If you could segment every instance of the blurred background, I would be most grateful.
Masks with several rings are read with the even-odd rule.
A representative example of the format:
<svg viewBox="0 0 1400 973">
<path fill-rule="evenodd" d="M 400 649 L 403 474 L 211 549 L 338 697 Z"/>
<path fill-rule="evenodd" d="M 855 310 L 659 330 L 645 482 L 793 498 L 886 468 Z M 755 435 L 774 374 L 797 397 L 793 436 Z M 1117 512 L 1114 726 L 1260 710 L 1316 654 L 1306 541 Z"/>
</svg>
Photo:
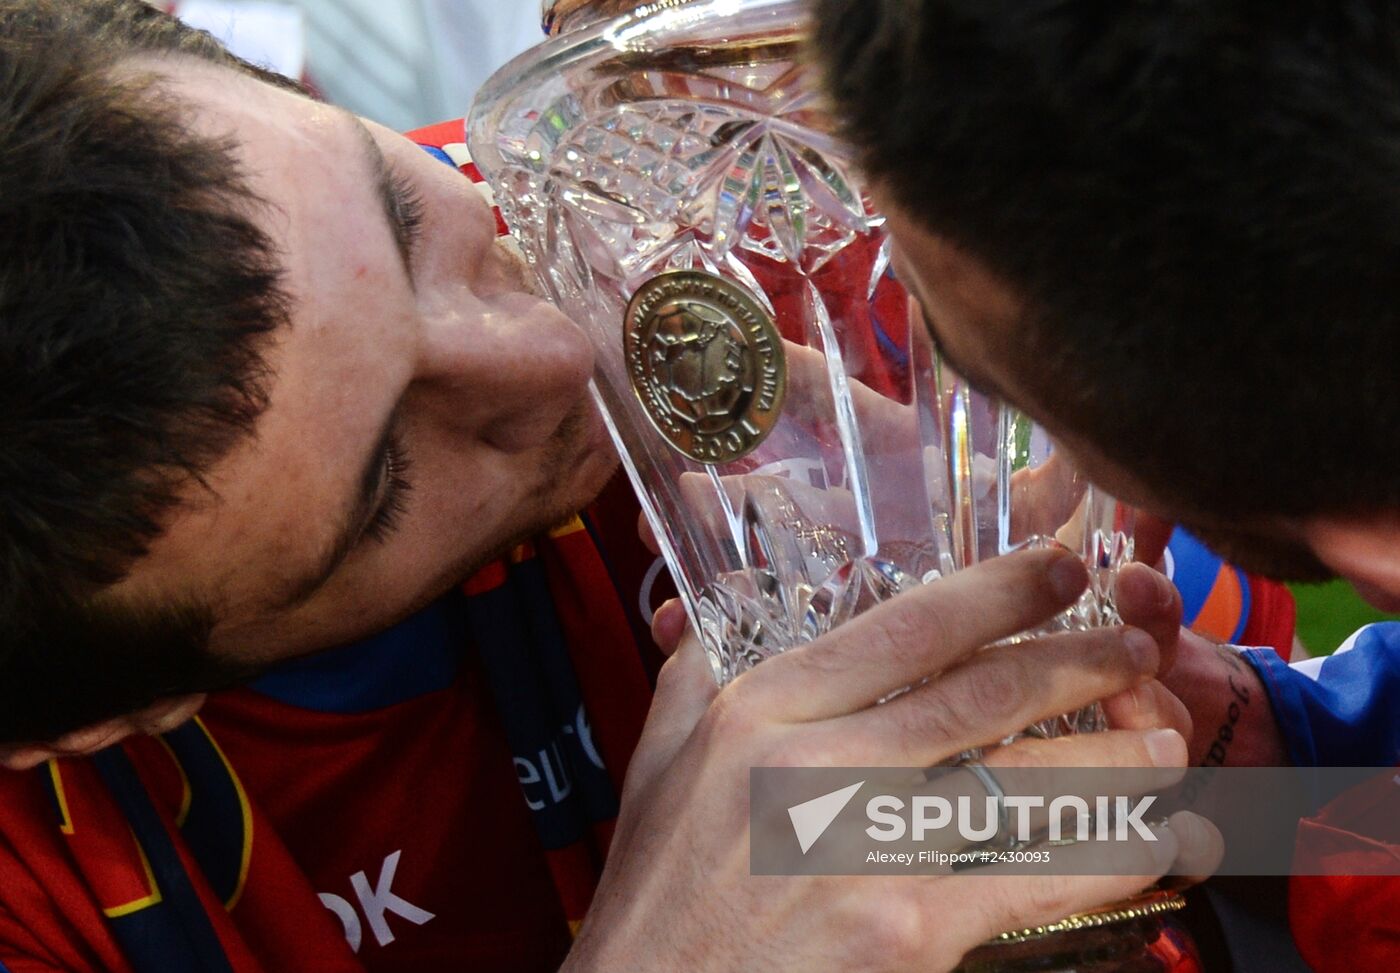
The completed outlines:
<svg viewBox="0 0 1400 973">
<path fill-rule="evenodd" d="M 401 131 L 464 115 L 478 87 L 494 70 L 542 39 L 539 0 L 174 0 L 158 4 L 221 39 L 244 58 L 306 81 L 329 100 Z"/>
</svg>

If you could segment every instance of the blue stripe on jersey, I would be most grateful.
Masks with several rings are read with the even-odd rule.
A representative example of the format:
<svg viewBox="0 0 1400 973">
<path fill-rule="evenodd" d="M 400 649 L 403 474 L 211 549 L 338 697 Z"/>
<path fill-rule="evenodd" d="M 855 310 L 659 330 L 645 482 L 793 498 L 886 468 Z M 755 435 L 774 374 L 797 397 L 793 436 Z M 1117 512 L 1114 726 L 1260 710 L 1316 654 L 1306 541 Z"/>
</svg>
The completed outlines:
<svg viewBox="0 0 1400 973">
<path fill-rule="evenodd" d="M 385 632 L 358 643 L 284 663 L 251 684 L 253 690 L 286 704 L 325 713 L 354 714 L 369 712 L 448 688 L 455 678 L 467 636 L 459 594 L 451 594 Z"/>
<path fill-rule="evenodd" d="M 1252 611 L 1252 590 L 1248 575 L 1242 569 L 1230 566 L 1230 570 L 1234 571 L 1237 577 L 1240 591 L 1241 603 L 1239 614 L 1239 622 L 1231 636 L 1230 640 L 1231 644 L 1239 644 L 1243 637 L 1248 626 Z"/>
<path fill-rule="evenodd" d="M 1270 697 L 1292 761 L 1299 766 L 1393 767 L 1400 763 L 1400 659 L 1400 623 L 1381 623 L 1364 628 L 1352 641 L 1350 648 L 1323 659 L 1300 663 L 1301 668 L 1287 666 L 1274 652 L 1252 649 L 1243 654 L 1259 672 Z"/>
<path fill-rule="evenodd" d="M 179 764 L 189 787 L 190 802 L 183 820 L 179 824 L 181 834 L 198 862 L 203 875 L 226 908 L 232 908 L 241 894 L 252 840 L 247 798 L 240 783 L 201 721 L 193 720 L 164 735 L 163 740 Z"/>
<path fill-rule="evenodd" d="M 131 966 L 141 973 L 166 973 L 176 970 L 192 973 L 232 973 L 232 967 L 179 856 L 129 758 L 120 747 L 111 747 L 91 757 L 147 858 L 162 900 L 157 904 L 107 921 Z"/>
<path fill-rule="evenodd" d="M 418 146 L 435 158 L 453 168 L 458 168 L 452 160 L 442 149 L 434 146 L 424 145 Z"/>
<path fill-rule="evenodd" d="M 471 630 L 498 707 L 528 807 L 546 850 L 563 849 L 585 837 L 594 823 L 610 820 L 619 812 L 616 793 L 594 742 L 563 629 L 555 610 L 544 567 L 537 557 L 509 567 L 508 579 L 503 586 L 471 597 L 466 601 Z"/>
<path fill-rule="evenodd" d="M 1188 626 L 1197 618 L 1205 604 L 1216 582 L 1218 574 L 1223 562 L 1201 542 L 1183 528 L 1176 528 L 1168 544 L 1174 563 L 1173 580 L 1181 595 L 1183 603 L 1183 623 Z"/>
<path fill-rule="evenodd" d="M 1205 607 L 1223 571 L 1232 571 L 1237 581 L 1241 599 L 1237 622 L 1228 639 L 1232 644 L 1238 643 L 1248 626 L 1252 604 L 1251 586 L 1248 577 L 1243 571 L 1228 564 L 1184 528 L 1177 527 L 1168 543 L 1173 565 L 1173 581 L 1181 594 L 1183 602 L 1183 625 L 1189 627 L 1193 625 Z"/>
</svg>

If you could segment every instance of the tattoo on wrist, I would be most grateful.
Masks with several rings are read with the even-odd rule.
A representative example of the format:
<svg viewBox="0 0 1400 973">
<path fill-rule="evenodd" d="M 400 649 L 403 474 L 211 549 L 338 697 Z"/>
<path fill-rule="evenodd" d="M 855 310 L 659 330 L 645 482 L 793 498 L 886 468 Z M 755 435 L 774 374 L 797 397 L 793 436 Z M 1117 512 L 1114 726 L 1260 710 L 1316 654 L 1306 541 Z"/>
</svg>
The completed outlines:
<svg viewBox="0 0 1400 973">
<path fill-rule="evenodd" d="M 1229 668 L 1236 672 L 1245 672 L 1245 664 L 1235 647 L 1223 644 L 1215 644 L 1216 656 Z"/>
<path fill-rule="evenodd" d="M 1219 726 L 1215 738 L 1200 766 L 1224 766 L 1235 738 L 1235 729 L 1251 701 L 1250 687 L 1243 678 L 1246 664 L 1233 649 L 1222 646 L 1218 650 L 1222 659 L 1233 672 L 1227 673 L 1227 684 L 1230 694 L 1225 718 Z"/>
</svg>

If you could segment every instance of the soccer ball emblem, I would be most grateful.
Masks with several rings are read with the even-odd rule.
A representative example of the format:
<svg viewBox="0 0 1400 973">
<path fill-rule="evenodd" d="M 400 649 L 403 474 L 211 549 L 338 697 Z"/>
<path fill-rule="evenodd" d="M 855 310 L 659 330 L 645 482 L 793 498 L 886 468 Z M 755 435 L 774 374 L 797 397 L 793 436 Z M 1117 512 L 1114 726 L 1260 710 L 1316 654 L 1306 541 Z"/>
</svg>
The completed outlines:
<svg viewBox="0 0 1400 973">
<path fill-rule="evenodd" d="M 744 413 L 754 390 L 752 355 L 745 337 L 728 315 L 699 301 L 679 299 L 660 308 L 655 318 L 655 328 L 646 346 L 646 361 L 656 388 L 662 393 L 672 420 L 682 423 L 701 435 L 722 433 L 732 425 L 736 416 Z"/>
</svg>

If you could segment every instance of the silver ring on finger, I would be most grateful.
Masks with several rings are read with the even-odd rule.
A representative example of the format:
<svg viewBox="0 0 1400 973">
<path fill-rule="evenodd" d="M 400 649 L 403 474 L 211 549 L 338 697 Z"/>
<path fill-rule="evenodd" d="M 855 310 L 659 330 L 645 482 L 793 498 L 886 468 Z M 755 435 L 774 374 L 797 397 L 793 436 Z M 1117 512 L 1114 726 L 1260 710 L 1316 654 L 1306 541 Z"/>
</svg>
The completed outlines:
<svg viewBox="0 0 1400 973">
<path fill-rule="evenodd" d="M 997 814 L 998 823 L 996 835 L 982 846 L 998 850 L 1014 850 L 1019 847 L 1010 825 L 1010 816 L 1006 801 L 1006 794 L 998 780 L 989 768 L 980 761 L 973 759 L 958 760 L 957 766 L 970 772 L 985 789 L 989 797 L 994 798 Z"/>
</svg>

